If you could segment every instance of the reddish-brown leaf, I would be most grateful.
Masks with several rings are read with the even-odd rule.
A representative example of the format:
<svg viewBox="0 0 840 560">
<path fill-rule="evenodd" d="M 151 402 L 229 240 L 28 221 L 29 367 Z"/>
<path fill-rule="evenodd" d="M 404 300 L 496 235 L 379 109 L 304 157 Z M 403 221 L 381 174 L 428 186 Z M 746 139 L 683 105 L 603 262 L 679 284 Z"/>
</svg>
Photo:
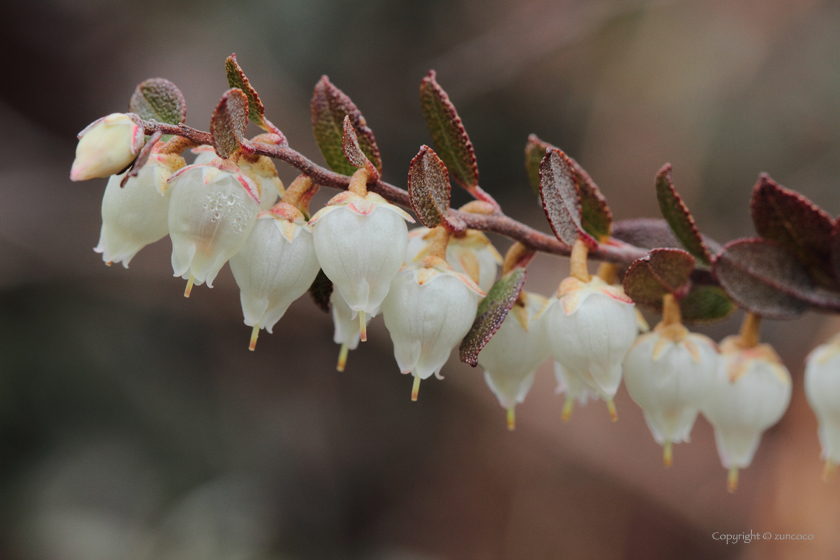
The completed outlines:
<svg viewBox="0 0 840 560">
<path fill-rule="evenodd" d="M 581 203 L 581 224 L 584 230 L 600 241 L 604 241 L 610 237 L 612 228 L 612 214 L 605 198 L 587 172 L 572 157 L 568 156 L 576 177 Z M 547 149 L 556 147 L 541 140 L 536 135 L 530 134 L 525 150 L 525 158 L 526 170 L 532 187 L 539 198 L 539 167 Z"/>
<path fill-rule="evenodd" d="M 665 164 L 657 174 L 655 183 L 658 202 L 663 216 L 684 248 L 702 265 L 709 266 L 711 261 L 710 255 L 701 235 L 696 227 L 694 219 L 673 186 L 671 178 L 671 164 Z"/>
<path fill-rule="evenodd" d="M 543 206 L 548 220 L 557 238 L 567 245 L 572 246 L 577 239 L 581 239 L 591 248 L 597 248 L 598 242 L 583 229 L 581 223 L 581 204 L 575 175 L 571 162 L 564 152 L 556 148 L 548 148 L 540 166 L 540 189 Z"/>
<path fill-rule="evenodd" d="M 217 106 L 212 116 L 210 127 L 210 132 L 213 139 L 213 145 L 216 152 L 221 158 L 228 158 L 241 147 L 247 125 L 248 113 L 248 99 L 244 92 L 236 87 L 226 92 Z"/>
<path fill-rule="evenodd" d="M 837 283 L 833 277 L 831 264 L 833 220 L 828 214 L 801 194 L 784 188 L 776 183 L 766 174 L 761 174 L 754 188 L 751 201 L 751 213 L 756 231 L 760 236 L 777 242 L 792 252 L 806 267 L 819 284 L 836 287 Z"/>
<path fill-rule="evenodd" d="M 432 229 L 443 222 L 449 209 L 451 195 L 451 189 L 448 172 L 444 163 L 430 147 L 423 145 L 418 153 L 410 163 L 408 179 L 408 193 L 413 210 L 422 224 Z"/>
<path fill-rule="evenodd" d="M 472 191 L 478 186 L 478 168 L 474 149 L 461 120 L 447 94 L 436 81 L 436 72 L 432 69 L 421 82 L 420 93 L 422 111 L 436 150 L 456 181 L 467 190 Z"/>
<path fill-rule="evenodd" d="M 665 294 L 671 294 L 679 298 L 686 295 L 690 287 L 689 279 L 695 264 L 694 259 L 686 250 L 663 248 L 654 250 L 644 257 L 633 262 L 625 275 L 623 284 L 626 294 L 637 303 L 648 305 L 660 305 Z"/>
<path fill-rule="evenodd" d="M 795 256 L 777 242 L 759 238 L 735 240 L 727 244 L 713 260 L 712 270 L 724 289 L 741 307 L 765 317 L 780 319 L 792 318 L 804 312 L 809 306 L 808 300 L 814 297 L 814 283 L 807 271 Z"/>
<path fill-rule="evenodd" d="M 352 175 L 356 169 L 346 159 L 343 150 L 343 125 L 345 117 L 349 116 L 357 137 L 360 149 L 380 174 L 383 166 L 373 132 L 367 125 L 365 118 L 350 98 L 330 82 L 327 76 L 323 76 L 316 85 L 311 103 L 311 116 L 314 135 L 325 160 L 331 169 L 345 175 Z"/>
</svg>

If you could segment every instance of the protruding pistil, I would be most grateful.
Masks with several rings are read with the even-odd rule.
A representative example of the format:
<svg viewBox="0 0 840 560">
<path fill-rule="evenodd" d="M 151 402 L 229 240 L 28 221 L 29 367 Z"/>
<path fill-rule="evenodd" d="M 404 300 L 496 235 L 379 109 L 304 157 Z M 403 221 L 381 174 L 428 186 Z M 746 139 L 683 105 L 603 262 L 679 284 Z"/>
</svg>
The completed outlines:
<svg viewBox="0 0 840 560">
<path fill-rule="evenodd" d="M 342 372 L 345 370 L 346 363 L 349 351 L 347 344 L 342 344 L 341 347 L 338 360 L 337 367 L 336 366 L 337 371 Z"/>
<path fill-rule="evenodd" d="M 729 493 L 733 493 L 737 490 L 738 484 L 739 471 L 738 467 L 734 466 L 729 469 L 727 480 L 727 489 Z"/>
<path fill-rule="evenodd" d="M 673 451 L 672 442 L 669 440 L 664 443 L 663 458 L 663 463 L 666 468 L 670 468 L 673 462 Z"/>
<path fill-rule="evenodd" d="M 251 336 L 250 340 L 249 349 L 250 351 L 254 351 L 255 349 L 260 330 L 259 324 L 255 324 L 253 327 Z"/>
<path fill-rule="evenodd" d="M 364 311 L 359 311 L 358 313 L 360 324 L 360 339 L 363 343 L 367 341 L 366 318 Z"/>
<path fill-rule="evenodd" d="M 187 285 L 185 289 L 184 296 L 185 298 L 189 298 L 194 284 L 195 279 L 193 275 L 191 274 L 190 274 Z"/>
<path fill-rule="evenodd" d="M 608 398 L 606 401 L 607 406 L 610 416 L 612 422 L 616 422 L 618 419 L 616 408 L 614 402 L 612 398 Z"/>
<path fill-rule="evenodd" d="M 512 406 L 507 409 L 507 426 L 509 431 L 515 430 L 515 408 L 516 407 Z"/>
<path fill-rule="evenodd" d="M 417 401 L 418 397 L 419 390 L 421 378 L 415 375 L 413 380 L 413 384 L 411 396 L 411 401 Z"/>
</svg>

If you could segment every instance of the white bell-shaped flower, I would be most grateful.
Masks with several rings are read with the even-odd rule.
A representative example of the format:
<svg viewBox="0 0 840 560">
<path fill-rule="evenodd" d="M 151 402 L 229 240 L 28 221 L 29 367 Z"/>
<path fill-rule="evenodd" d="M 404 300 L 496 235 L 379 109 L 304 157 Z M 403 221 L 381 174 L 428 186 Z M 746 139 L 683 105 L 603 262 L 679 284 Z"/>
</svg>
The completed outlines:
<svg viewBox="0 0 840 560">
<path fill-rule="evenodd" d="M 352 311 L 353 315 L 372 316 L 376 314 L 387 294 L 392 280 L 403 264 L 407 239 L 406 221 L 414 221 L 407 213 L 375 193 L 370 192 L 363 196 L 350 191 L 345 191 L 336 196 L 310 219 L 316 251 L 321 267 Z M 366 341 L 366 334 L 363 329 L 361 339 Z M 367 319 L 360 318 L 360 324 Z"/>
<path fill-rule="evenodd" d="M 582 381 L 580 377 L 567 371 L 560 363 L 554 360 L 554 373 L 557 384 L 555 391 L 556 394 L 565 394 L 566 398 L 562 414 L 562 420 L 565 422 L 569 420 L 573 411 L 574 403 L 577 402 L 581 405 L 586 405 L 589 399 L 598 399 L 598 394 L 590 389 L 587 384 Z"/>
<path fill-rule="evenodd" d="M 791 380 L 789 372 L 771 346 L 767 344 L 760 344 L 746 348 L 739 346 L 739 337 L 727 337 L 720 345 L 721 353 L 717 372 L 701 411 L 713 426 L 719 455 L 724 467 L 729 469 L 729 489 L 733 492 L 737 485 L 738 470 L 749 466 L 758 447 L 763 432 L 778 422 L 787 408 L 791 397 Z"/>
<path fill-rule="evenodd" d="M 640 336 L 624 358 L 624 381 L 631 396 L 643 410 L 645 419 L 657 443 L 664 446 L 664 464 L 670 466 L 672 459 L 672 443 L 688 442 L 692 427 L 717 373 L 719 355 L 715 343 L 703 335 L 691 333 L 680 323 L 667 324 L 661 323 L 651 332 Z"/>
<path fill-rule="evenodd" d="M 360 321 L 356 319 L 354 313 L 340 295 L 337 290 L 333 290 L 330 297 L 331 310 L 334 326 L 334 342 L 341 345 L 337 367 L 337 371 L 344 371 L 349 351 L 357 348 L 361 338 L 361 332 Z M 373 315 L 366 316 L 366 322 L 369 323 Z"/>
<path fill-rule="evenodd" d="M 237 164 L 241 171 L 255 183 L 259 193 L 260 203 L 259 210 L 264 211 L 273 208 L 278 200 L 278 196 L 282 196 L 284 192 L 284 186 L 278 176 L 274 162 L 266 156 L 260 156 L 254 163 L 243 157 Z M 214 160 L 218 157 L 213 146 L 203 145 L 190 150 L 196 155 L 193 165 L 207 164 Z"/>
<path fill-rule="evenodd" d="M 145 246 L 155 242 L 167 235 L 168 229 L 169 190 L 166 183 L 172 173 L 185 166 L 185 161 L 180 155 L 154 153 L 150 155 L 149 161 L 139 170 L 137 177 L 129 178 L 124 187 L 119 186 L 124 175 L 111 175 L 104 193 L 101 212 L 103 221 L 98 245 L 94 250 L 102 255 L 103 261 L 110 265 L 113 262 L 121 262 L 126 269 L 134 255 Z"/>
<path fill-rule="evenodd" d="M 280 202 L 271 210 L 260 212 L 253 228 L 244 245 L 230 260 L 230 268 L 240 289 L 240 298 L 246 325 L 253 327 L 250 349 L 254 350 L 259 330 L 264 327 L 270 334 L 273 327 L 282 317 L 292 302 L 308 291 L 320 268 L 314 248 L 310 227 L 299 210 L 290 204 Z"/>
<path fill-rule="evenodd" d="M 508 411 L 508 429 L 513 429 L 515 425 L 514 409 L 516 404 L 523 402 L 533 383 L 537 368 L 549 358 L 550 350 L 545 335 L 542 318 L 534 319 L 547 300 L 537 294 L 523 292 L 521 300 L 524 304 L 518 301 L 507 315 L 501 326 L 480 352 L 478 358 L 479 365 L 484 369 L 485 381 L 498 399 L 501 406 Z"/>
<path fill-rule="evenodd" d="M 210 286 L 223 265 L 244 245 L 254 225 L 258 211 L 259 199 L 256 185 L 231 161 L 218 158 L 207 164 L 188 166 L 173 174 L 169 181 L 171 192 L 168 225 L 173 246 L 172 261 L 174 275 L 190 280 L 184 296 L 188 296 L 193 282 L 199 285 L 205 282 Z"/>
<path fill-rule="evenodd" d="M 554 359 L 562 365 L 567 375 L 574 375 L 587 386 L 593 395 L 597 395 L 607 401 L 612 418 L 616 420 L 613 398 L 621 382 L 621 363 L 636 337 L 637 327 L 634 303 L 619 286 L 611 286 L 595 275 L 587 283 L 571 276 L 562 282 L 555 297 L 551 298 L 541 312 L 545 317 L 545 327 Z"/>
<path fill-rule="evenodd" d="M 389 292 L 382 305 L 384 320 L 393 342 L 395 358 L 402 373 L 415 376 L 411 400 L 416 400 L 420 380 L 429 378 L 433 374 L 440 378 L 440 371 L 452 351 L 467 333 L 474 322 L 479 299 L 485 295 L 468 276 L 454 271 L 446 261 L 437 257 L 427 257 L 421 263 L 404 267 L 393 280 Z"/>
<path fill-rule="evenodd" d="M 484 292 L 488 292 L 495 282 L 498 270 L 503 261 L 502 257 L 484 234 L 477 230 L 467 230 L 464 234 L 457 236 L 452 236 L 446 250 L 446 259 L 455 271 L 466 274 L 474 280 Z M 428 254 L 430 229 L 425 227 L 412 228 L 408 233 L 408 241 L 405 260 L 407 264 L 418 262 Z"/>
<path fill-rule="evenodd" d="M 123 171 L 137 156 L 145 143 L 144 129 L 136 124 L 129 116 L 118 112 L 96 120 L 79 133 L 79 140 L 76 151 L 76 157 L 72 165 L 70 177 L 72 181 L 80 181 L 95 178 L 105 178 Z"/>
<path fill-rule="evenodd" d="M 807 358 L 805 373 L 805 391 L 810 405 L 817 417 L 819 424 L 818 434 L 822 449 L 822 456 L 826 463 L 826 478 L 830 475 L 840 460 L 840 336 L 835 336 L 832 340 L 814 349 Z"/>
</svg>

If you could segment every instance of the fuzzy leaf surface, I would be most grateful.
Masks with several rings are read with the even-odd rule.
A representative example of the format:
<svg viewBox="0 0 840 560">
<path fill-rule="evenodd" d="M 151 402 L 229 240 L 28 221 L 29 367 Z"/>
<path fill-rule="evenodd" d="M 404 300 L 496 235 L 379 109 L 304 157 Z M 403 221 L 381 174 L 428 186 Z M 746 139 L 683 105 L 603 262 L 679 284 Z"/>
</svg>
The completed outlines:
<svg viewBox="0 0 840 560">
<path fill-rule="evenodd" d="M 671 164 L 665 164 L 657 174 L 655 183 L 657 197 L 662 215 L 668 223 L 676 236 L 686 250 L 694 256 L 698 263 L 705 266 L 710 266 L 711 258 L 707 248 L 691 214 L 674 187 L 671 178 Z"/>
<path fill-rule="evenodd" d="M 680 249 L 661 248 L 653 250 L 644 257 L 633 262 L 625 275 L 623 285 L 626 294 L 637 303 L 649 305 L 660 305 L 663 297 L 667 294 L 672 294 L 678 298 L 682 297 L 687 294 L 690 284 L 689 279 L 695 264 L 694 258 L 687 252 Z"/>
<path fill-rule="evenodd" d="M 410 163 L 408 179 L 408 191 L 412 209 L 422 224 L 429 228 L 434 228 L 444 220 L 450 205 L 451 195 L 451 189 L 448 172 L 444 163 L 430 147 L 423 145 L 418 153 Z"/>
<path fill-rule="evenodd" d="M 777 242 L 792 252 L 806 267 L 818 283 L 829 286 L 837 285 L 833 278 L 831 263 L 833 220 L 828 214 L 801 194 L 784 188 L 776 183 L 766 174 L 762 174 L 753 191 L 750 209 L 756 231 L 760 236 Z"/>
<path fill-rule="evenodd" d="M 420 93 L 422 111 L 435 148 L 440 157 L 446 165 L 452 176 L 461 186 L 471 192 L 478 184 L 478 168 L 474 149 L 461 120 L 447 94 L 436 81 L 436 72 L 432 69 L 421 82 Z"/>
<path fill-rule="evenodd" d="M 182 92 L 170 81 L 160 78 L 156 78 L 143 81 L 136 88 L 129 102 L 129 110 L 144 120 L 155 120 L 159 122 L 175 125 L 183 123 L 186 117 L 186 103 Z"/>
<path fill-rule="evenodd" d="M 707 285 L 693 286 L 687 295 L 679 301 L 683 321 L 687 323 L 700 324 L 707 324 L 725 319 L 734 312 L 737 308 L 724 289 L 718 286 Z"/>
<path fill-rule="evenodd" d="M 474 367 L 477 365 L 479 353 L 500 327 L 519 296 L 526 280 L 526 268 L 515 268 L 500 278 L 479 305 L 476 318 L 470 330 L 464 338 L 459 348 L 460 360 Z"/>
<path fill-rule="evenodd" d="M 308 290 L 308 292 L 316 306 L 325 313 L 330 313 L 330 299 L 333 289 L 333 284 L 325 274 L 323 270 L 319 270 L 318 274 Z"/>
<path fill-rule="evenodd" d="M 583 230 L 581 223 L 581 205 L 576 178 L 571 161 L 562 150 L 556 148 L 549 148 L 540 164 L 540 189 L 543 207 L 550 225 L 557 238 L 570 247 L 580 238 L 591 248 L 597 248 L 598 242 Z"/>
<path fill-rule="evenodd" d="M 235 88 L 226 91 L 211 117 L 210 131 L 213 141 L 213 145 L 216 152 L 221 158 L 228 158 L 241 147 L 247 125 L 248 113 L 248 98 L 242 90 Z"/>
<path fill-rule="evenodd" d="M 807 271 L 794 255 L 777 242 L 759 238 L 735 240 L 725 245 L 720 253 L 714 257 L 712 269 L 721 285 L 740 306 L 761 316 L 778 319 L 792 318 L 804 312 L 809 306 L 807 300 L 813 297 L 814 283 Z"/>
<path fill-rule="evenodd" d="M 600 241 L 604 241 L 610 237 L 612 228 L 612 214 L 605 198 L 587 172 L 572 158 L 568 156 L 576 177 L 581 204 L 581 225 L 585 231 Z M 539 174 L 540 164 L 545 154 L 547 149 L 556 147 L 540 139 L 532 133 L 528 139 L 525 150 L 525 165 L 530 183 L 539 200 L 540 194 L 540 181 Z"/>
<path fill-rule="evenodd" d="M 238 62 L 234 53 L 226 59 L 225 65 L 228 83 L 230 88 L 236 88 L 242 90 L 248 98 L 248 116 L 251 121 L 265 130 L 269 130 L 265 120 L 265 108 L 258 94 L 251 84 Z"/>
<path fill-rule="evenodd" d="M 343 149 L 343 125 L 345 117 L 349 116 L 358 139 L 360 149 L 380 174 L 383 166 L 373 132 L 367 125 L 365 118 L 350 98 L 330 82 L 327 76 L 323 76 L 316 85 L 311 103 L 311 117 L 314 135 L 326 162 L 333 171 L 346 175 L 352 175 L 356 168 L 346 160 Z"/>
<path fill-rule="evenodd" d="M 637 218 L 616 221 L 613 226 L 612 238 L 619 240 L 637 247 L 649 249 L 662 248 L 684 248 L 664 219 L 642 218 Z M 706 235 L 702 235 L 704 243 L 708 248 L 716 253 L 720 251 L 720 244 Z"/>
</svg>

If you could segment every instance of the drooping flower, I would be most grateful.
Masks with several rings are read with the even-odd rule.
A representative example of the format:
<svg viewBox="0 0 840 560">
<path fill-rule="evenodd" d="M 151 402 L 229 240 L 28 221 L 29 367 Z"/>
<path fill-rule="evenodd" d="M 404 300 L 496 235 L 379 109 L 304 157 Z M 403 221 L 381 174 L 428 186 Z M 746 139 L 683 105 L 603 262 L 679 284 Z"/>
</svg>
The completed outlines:
<svg viewBox="0 0 840 560">
<path fill-rule="evenodd" d="M 360 322 L 355 317 L 354 313 L 336 290 L 333 290 L 330 297 L 331 309 L 334 326 L 334 342 L 341 345 L 337 367 L 337 371 L 344 371 L 349 351 L 357 349 L 361 336 Z M 366 317 L 367 323 L 377 313 Z"/>
<path fill-rule="evenodd" d="M 105 263 L 121 262 L 126 269 L 134 255 L 145 246 L 155 242 L 167 235 L 168 229 L 169 190 L 166 183 L 172 173 L 185 166 L 185 161 L 181 156 L 174 154 L 164 154 L 154 151 L 146 164 L 139 171 L 137 177 L 129 178 L 124 187 L 120 186 L 124 174 L 111 176 L 104 193 L 101 212 L 103 221 L 98 245 L 94 250 L 102 255 Z"/>
<path fill-rule="evenodd" d="M 145 143 L 144 129 L 136 124 L 129 116 L 119 113 L 114 113 L 95 121 L 78 134 L 79 140 L 76 151 L 76 157 L 72 165 L 70 177 L 72 181 L 80 181 L 96 178 L 105 178 L 123 171 L 137 156 Z"/>
<path fill-rule="evenodd" d="M 265 156 L 260 156 L 253 162 L 243 156 L 237 163 L 239 169 L 256 184 L 260 200 L 260 211 L 270 210 L 278 202 L 278 196 L 282 196 L 284 192 L 284 186 L 278 176 L 273 160 Z M 193 164 L 197 165 L 209 163 L 218 157 L 213 147 L 208 145 L 203 145 L 190 150 L 196 157 Z"/>
<path fill-rule="evenodd" d="M 366 191 L 363 195 L 348 190 L 332 198 L 327 205 L 315 214 L 309 222 L 312 226 L 316 253 L 322 269 L 353 312 L 353 316 L 360 315 L 360 327 L 366 324 L 365 316 L 372 316 L 376 314 L 389 290 L 391 282 L 403 264 L 407 239 L 406 221 L 414 221 L 407 213 L 375 193 Z M 363 327 L 361 341 L 366 340 L 366 332 Z"/>
<path fill-rule="evenodd" d="M 168 224 L 173 245 L 172 260 L 174 275 L 189 279 L 186 297 L 193 283 L 200 285 L 205 282 L 210 286 L 223 265 L 244 245 L 255 223 L 259 202 L 256 185 L 231 161 L 218 158 L 207 164 L 188 166 L 173 174 L 169 181 L 172 191 L 170 203 Z"/>
<path fill-rule="evenodd" d="M 382 304 L 384 320 L 394 345 L 395 358 L 402 373 L 415 376 L 411 400 L 416 400 L 420 380 L 427 379 L 433 374 L 440 378 L 440 370 L 446 362 L 451 352 L 468 332 L 474 321 L 479 299 L 485 295 L 468 276 L 454 271 L 446 261 L 436 256 L 429 256 L 420 263 L 406 266 L 396 275 Z"/>
<path fill-rule="evenodd" d="M 657 443 L 664 446 L 664 460 L 666 467 L 670 466 L 672 458 L 672 443 L 687 442 L 700 408 L 706 397 L 717 373 L 718 361 L 718 351 L 713 341 L 703 335 L 691 333 L 680 322 L 668 324 L 663 321 L 651 332 L 640 336 L 624 358 L 624 380 L 630 395 L 643 410 L 645 419 Z"/>
<path fill-rule="evenodd" d="M 316 277 L 320 268 L 314 248 L 310 227 L 300 210 L 288 203 L 280 202 L 270 210 L 259 213 L 255 224 L 243 246 L 230 260 L 230 267 L 239 288 L 245 324 L 253 327 L 250 349 L 254 350 L 259 330 L 264 327 L 270 334 L 273 327 L 285 313 L 290 304 L 306 292 Z"/>
<path fill-rule="evenodd" d="M 508 411 L 508 425 L 511 430 L 514 426 L 514 406 L 523 402 L 533 383 L 537 368 L 550 356 L 550 349 L 545 336 L 542 318 L 535 319 L 536 315 L 545 303 L 545 298 L 536 294 L 523 292 L 522 297 L 508 314 L 498 330 L 479 353 L 478 362 L 484 370 L 485 381 L 498 399 L 501 406 Z"/>
<path fill-rule="evenodd" d="M 464 234 L 452 237 L 446 250 L 446 259 L 455 271 L 469 275 L 484 292 L 488 292 L 495 282 L 498 268 L 502 263 L 502 258 L 490 241 L 483 233 L 477 230 L 467 230 Z M 408 233 L 408 240 L 405 259 L 406 263 L 418 262 L 428 254 L 430 228 L 418 227 L 411 229 Z"/>
<path fill-rule="evenodd" d="M 822 456 L 826 463 L 826 478 L 832 473 L 836 465 L 840 460 L 840 336 L 835 336 L 832 340 L 814 349 L 807 358 L 805 374 L 805 391 L 810 405 L 817 417 L 819 424 L 818 434 L 822 449 Z"/>
<path fill-rule="evenodd" d="M 561 284 L 555 297 L 551 298 L 541 312 L 545 317 L 546 330 L 554 359 L 562 365 L 567 375 L 575 375 L 594 394 L 606 400 L 612 417 L 616 419 L 612 400 L 621 382 L 621 362 L 636 337 L 637 325 L 634 305 L 619 286 L 611 286 L 595 275 L 587 283 L 575 277 L 566 278 Z"/>
<path fill-rule="evenodd" d="M 720 345 L 721 355 L 717 372 L 701 410 L 713 426 L 718 450 L 723 466 L 729 470 L 729 490 L 734 491 L 737 486 L 738 470 L 749 466 L 758 447 L 763 432 L 780 420 L 787 408 L 791 395 L 791 380 L 789 372 L 771 346 L 767 344 L 758 344 L 745 347 L 740 336 L 732 336 L 723 340 Z"/>
</svg>

